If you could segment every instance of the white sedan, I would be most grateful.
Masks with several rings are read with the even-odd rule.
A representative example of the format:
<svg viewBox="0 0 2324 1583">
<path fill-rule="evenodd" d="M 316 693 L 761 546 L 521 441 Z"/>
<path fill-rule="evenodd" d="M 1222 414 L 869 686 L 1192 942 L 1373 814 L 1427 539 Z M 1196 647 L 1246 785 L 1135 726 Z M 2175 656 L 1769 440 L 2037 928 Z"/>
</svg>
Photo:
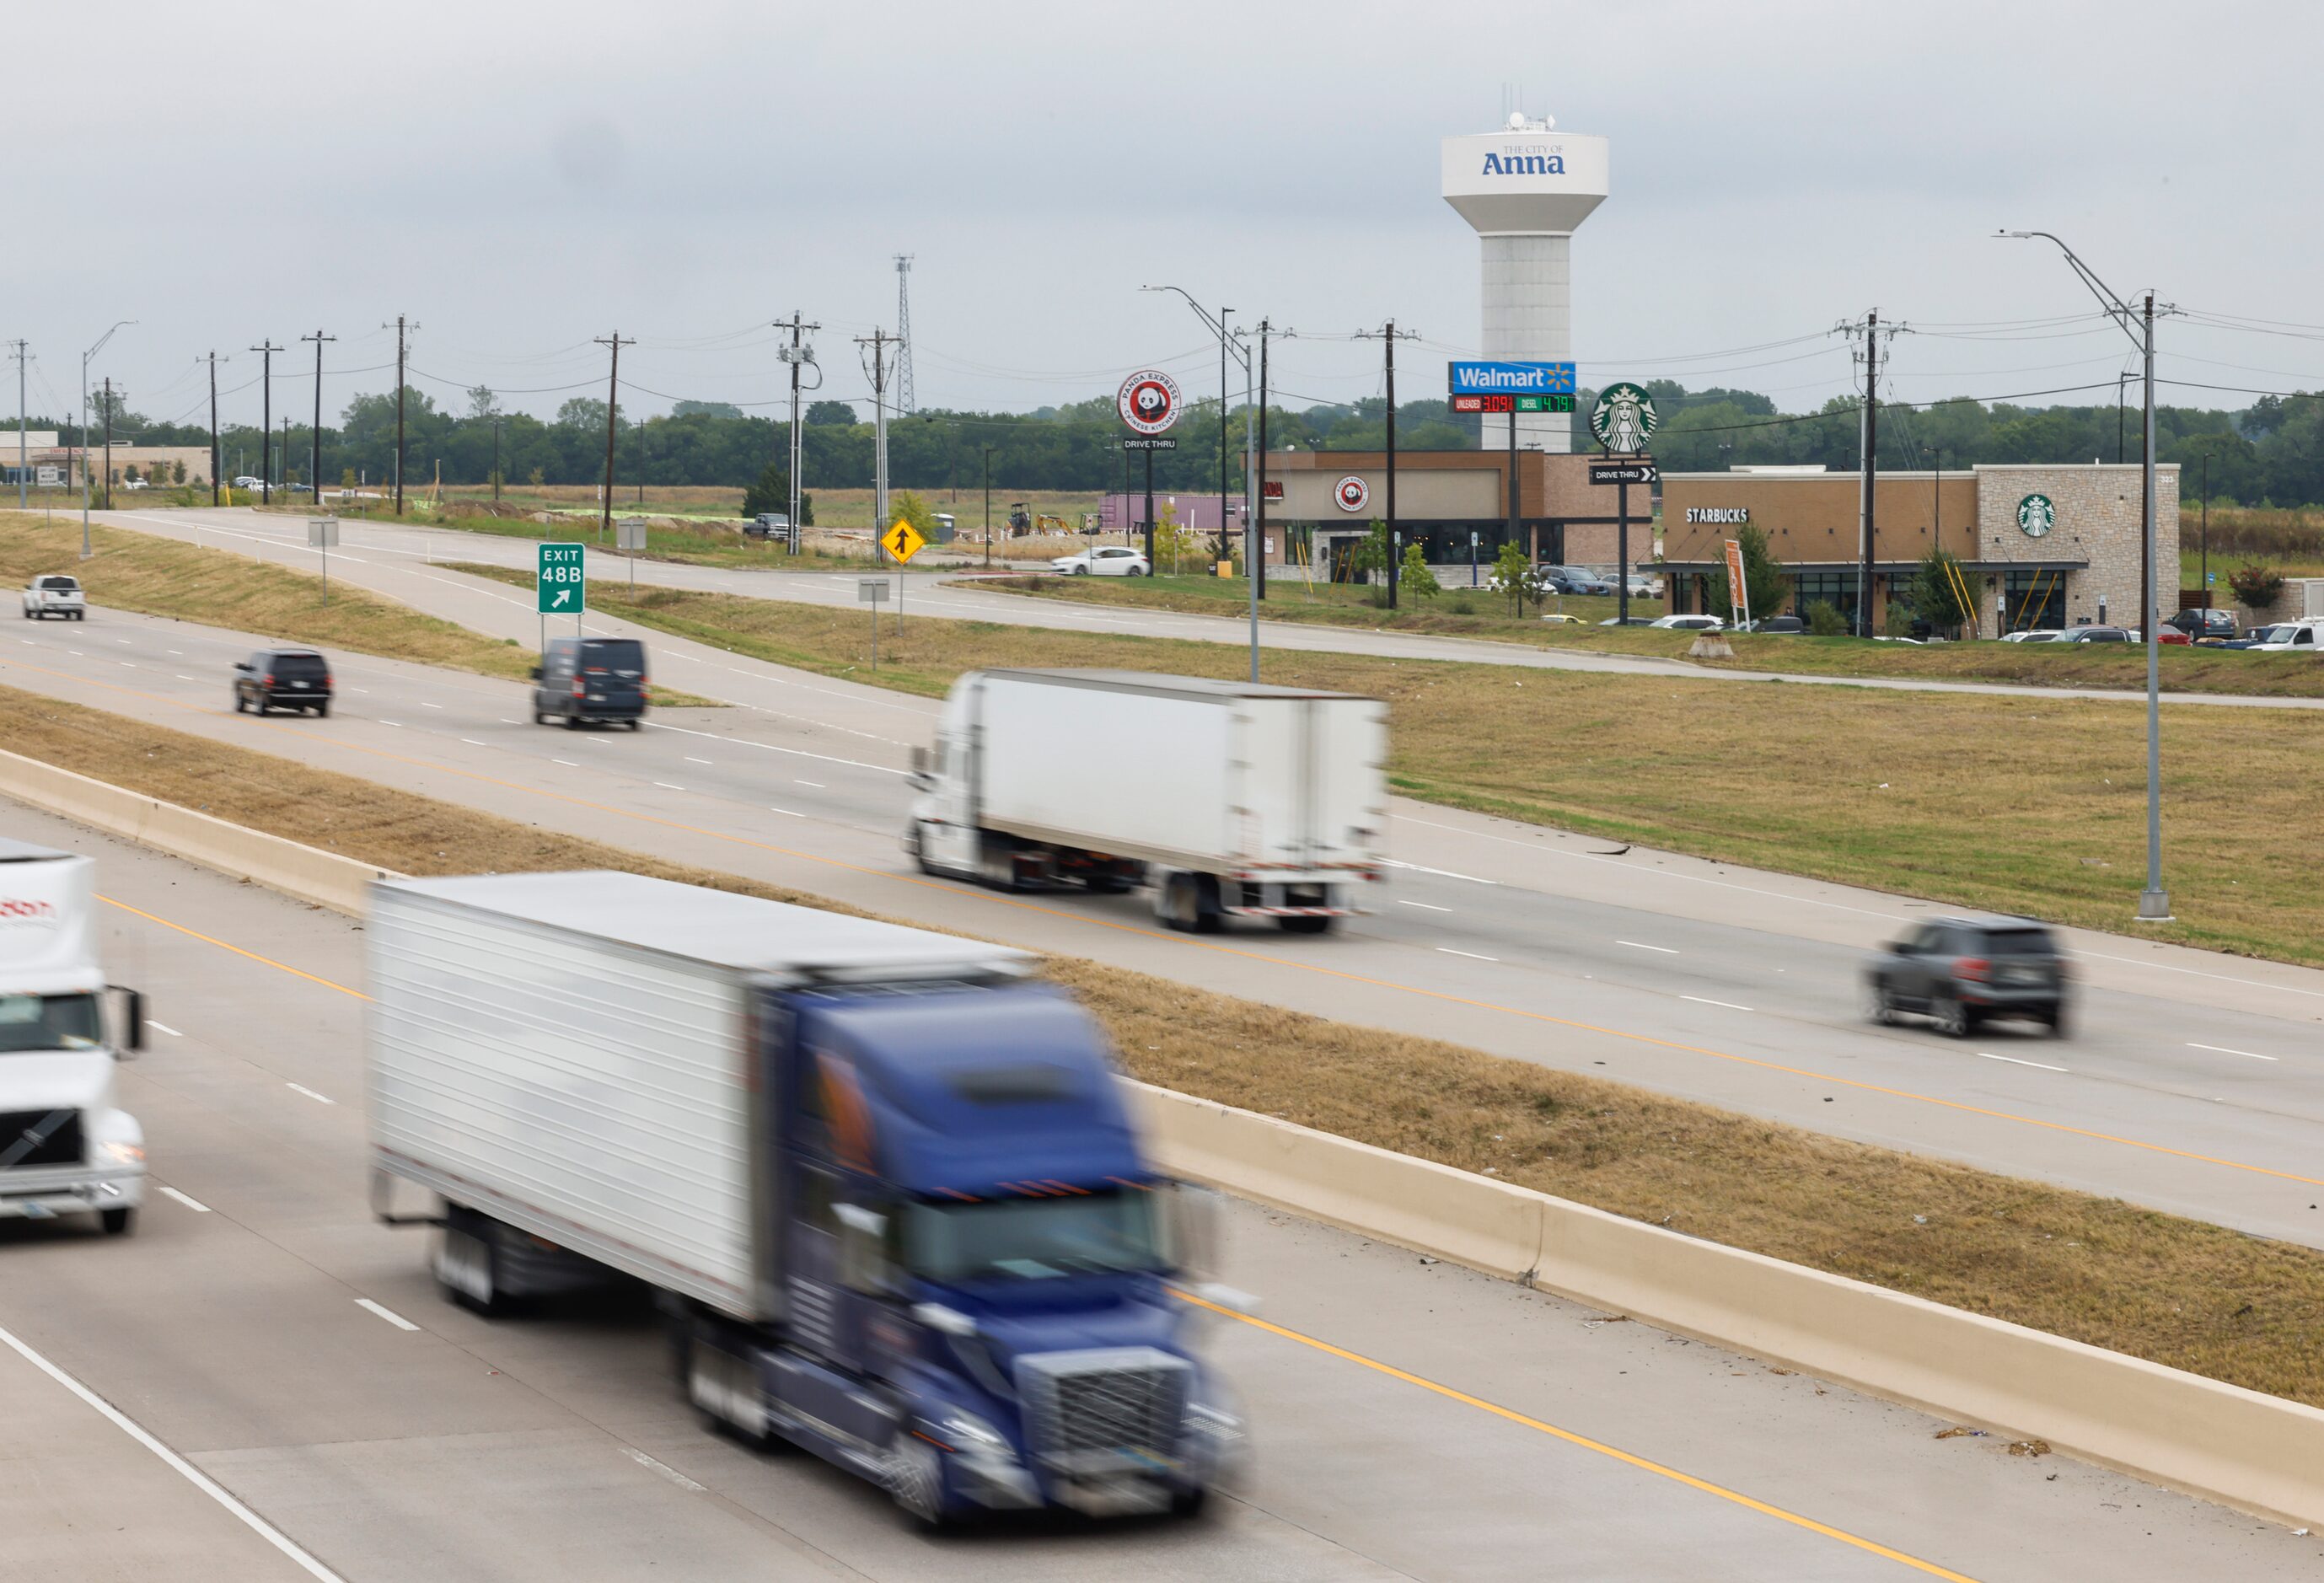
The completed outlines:
<svg viewBox="0 0 2324 1583">
<path fill-rule="evenodd" d="M 1722 629 L 1723 623 L 1720 618 L 1706 614 L 1668 614 L 1655 619 L 1651 624 L 1658 628 L 1701 630 Z"/>
<path fill-rule="evenodd" d="M 1145 575 L 1150 573 L 1149 564 L 1142 555 L 1133 548 L 1123 546 L 1095 546 L 1074 555 L 1058 557 L 1051 562 L 1052 570 L 1061 575 Z"/>
</svg>

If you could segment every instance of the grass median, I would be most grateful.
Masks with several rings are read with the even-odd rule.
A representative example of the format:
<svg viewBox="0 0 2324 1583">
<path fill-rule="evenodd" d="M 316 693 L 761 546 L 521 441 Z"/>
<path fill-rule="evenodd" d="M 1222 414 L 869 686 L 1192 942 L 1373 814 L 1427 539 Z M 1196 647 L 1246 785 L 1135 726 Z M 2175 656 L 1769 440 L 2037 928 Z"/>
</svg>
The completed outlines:
<svg viewBox="0 0 2324 1583">
<path fill-rule="evenodd" d="M 1391 704 L 1391 783 L 1411 796 L 1591 836 L 2118 932 L 2134 917 L 2144 872 L 2144 709 L 2133 702 L 1733 683 L 1275 650 L 1263 658 L 1267 680 L 1371 694 Z M 2164 712 L 2164 841 L 2176 921 L 2142 934 L 2297 962 L 2324 964 L 2324 897 L 2310 879 L 2298 832 L 2324 830 L 2324 786 L 2312 772 L 2323 718 L 2305 710 L 2176 707 Z M 882 617 L 879 670 L 871 669 L 869 618 L 861 610 L 666 589 L 597 588 L 592 599 L 602 612 L 772 662 L 936 696 L 964 669 L 996 666 L 1119 667 L 1231 678 L 1248 675 L 1245 651 L 1230 645 L 918 617 Z M 460 569 L 521 584 L 530 575 L 472 565 Z"/>
<path fill-rule="evenodd" d="M 1046 971 L 1081 997 L 1112 1035 L 1125 1070 L 1137 1078 L 1596 1206 L 1609 1211 L 2323 1407 L 2324 1254 L 2054 1187 L 1841 1140 L 1444 1043 L 1334 1023 L 1086 961 L 1052 958 Z M 244 825 L 408 872 L 428 875 L 607 867 L 829 908 L 823 899 L 651 858 L 124 717 L 0 687 L 0 735 L 11 750 Z"/>
<path fill-rule="evenodd" d="M 227 551 L 102 526 L 91 529 L 92 558 L 81 561 L 78 524 L 48 523 L 31 514 L 0 511 L 0 578 L 21 586 L 40 575 L 66 574 L 78 577 L 92 605 L 226 629 L 265 639 L 450 667 L 500 679 L 525 681 L 539 658 L 530 648 L 494 640 L 340 581 L 331 585 L 326 603 L 322 577 Z M 667 706 L 708 706 L 713 701 L 659 689 L 655 702 Z"/>
<path fill-rule="evenodd" d="M 1567 626 L 1511 614 L 1507 598 L 1457 586 L 1425 601 L 1405 596 L 1396 612 L 1372 606 L 1369 589 L 1351 584 L 1314 584 L 1272 572 L 1262 613 L 1267 620 L 1513 642 L 1547 649 L 1663 658 L 1719 669 L 1885 679 L 1969 681 L 2059 688 L 2099 688 L 2144 693 L 2145 649 L 2135 646 L 2006 643 L 1990 640 L 1921 646 L 1803 635 L 1730 635 L 1734 658 L 1697 662 L 1687 658 L 1693 634 L 1654 628 L 1607 628 L 1596 623 L 1615 614 L 1615 600 L 1600 597 L 1563 599 L 1551 607 L 1581 619 Z M 1167 575 L 1154 578 L 1036 576 L 981 581 L 977 586 L 1030 597 L 1240 618 L 1247 612 L 1249 587 L 1243 579 Z M 2283 697 L 2324 697 L 2324 667 L 2311 656 L 2168 646 L 2159 654 L 2160 682 L 2166 691 Z M 1660 601 L 1633 600 L 1633 614 L 1659 615 Z"/>
</svg>

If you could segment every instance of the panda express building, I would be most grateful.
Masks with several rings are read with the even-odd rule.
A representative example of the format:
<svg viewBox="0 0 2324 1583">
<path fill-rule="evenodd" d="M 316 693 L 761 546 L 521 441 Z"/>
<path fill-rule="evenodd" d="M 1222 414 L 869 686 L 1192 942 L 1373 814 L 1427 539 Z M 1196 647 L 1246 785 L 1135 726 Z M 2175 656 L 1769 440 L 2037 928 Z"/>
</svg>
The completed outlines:
<svg viewBox="0 0 2324 1583">
<path fill-rule="evenodd" d="M 1871 590 L 1873 630 L 1886 624 L 1888 602 L 1908 589 L 1925 554 L 1940 546 L 1960 560 L 1979 605 L 1979 628 L 1987 632 L 2098 623 L 2136 625 L 2142 566 L 2142 467 L 2134 465 L 1980 465 L 1960 471 L 1879 473 L 1877 476 Z M 1724 543 L 1746 525 L 1758 529 L 1793 583 L 1786 612 L 1803 614 L 1815 603 L 1830 603 L 1853 622 L 1858 602 L 1862 475 L 1793 467 L 1737 467 L 1729 472 L 1664 474 L 1658 533 L 1672 612 L 1702 612 L 1710 578 L 1724 578 Z M 2178 465 L 2156 465 L 2157 597 L 2165 614 L 2179 610 Z"/>
</svg>

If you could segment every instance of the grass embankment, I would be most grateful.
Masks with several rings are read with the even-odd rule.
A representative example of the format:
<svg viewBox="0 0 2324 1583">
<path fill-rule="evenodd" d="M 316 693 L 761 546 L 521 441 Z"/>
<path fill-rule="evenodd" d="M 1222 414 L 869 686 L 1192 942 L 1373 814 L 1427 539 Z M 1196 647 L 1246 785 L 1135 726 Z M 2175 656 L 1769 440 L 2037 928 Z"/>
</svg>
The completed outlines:
<svg viewBox="0 0 2324 1583">
<path fill-rule="evenodd" d="M 1577 627 L 1510 617 L 1506 602 L 1485 591 L 1453 590 L 1390 612 L 1370 605 L 1366 589 L 1346 584 L 1306 584 L 1270 573 L 1264 619 L 1528 643 L 1541 648 L 1667 658 L 1719 669 L 1863 677 L 1988 682 L 2065 688 L 2110 688 L 2142 693 L 2146 681 L 2144 647 L 2004 643 L 1992 640 L 1923 646 L 1801 635 L 1730 635 L 1734 659 L 1689 661 L 1692 634 L 1660 629 L 1600 627 L 1596 623 L 1614 613 L 1614 600 L 1564 599 L 1563 611 L 1583 618 Z M 2324 697 L 2324 667 L 2309 656 L 2168 647 L 2160 653 L 2161 684 L 2165 690 L 2291 697 Z M 1238 617 L 1247 610 L 1249 593 L 1243 579 L 1165 576 L 1150 579 L 1047 576 L 990 581 L 979 586 L 1047 598 Z M 1659 614 L 1660 602 L 1632 600 L 1633 614 Z M 1459 613 L 1464 596 L 1473 613 Z"/>
<path fill-rule="evenodd" d="M 47 524 L 28 514 L 0 512 L 0 580 L 21 585 L 38 575 L 65 573 L 79 578 L 92 605 L 234 630 L 266 639 L 450 667 L 504 680 L 524 681 L 539 658 L 530 649 L 493 639 L 336 580 L 326 604 L 321 577 L 229 552 L 101 526 L 91 530 L 92 559 L 79 561 L 79 525 Z M 712 701 L 658 689 L 655 702 L 671 706 L 707 706 Z"/>
<path fill-rule="evenodd" d="M 1828 1137 L 1445 1043 L 1333 1023 L 1084 961 L 1054 958 L 1046 971 L 1076 992 L 1108 1028 L 1131 1076 L 1588 1203 L 1618 1214 L 2323 1406 L 2324 1254 L 2052 1187 Z M 820 907 L 822 899 L 642 856 L 274 757 L 0 687 L 0 736 L 12 750 L 228 820 L 407 872 L 428 875 L 607 867 Z"/>
<path fill-rule="evenodd" d="M 1391 704 L 1391 784 L 1415 796 L 1586 834 L 2119 933 L 2133 917 L 2144 874 L 2144 711 L 2137 703 L 1727 683 L 1275 650 L 1263 660 L 1268 681 L 1373 694 Z M 2140 934 L 2295 962 L 2324 964 L 2324 903 L 2301 857 L 2324 822 L 2324 786 L 2312 772 L 2324 720 L 2302 710 L 2178 708 L 2164 712 L 2164 842 L 2176 921 Z M 1230 646 L 925 618 L 883 619 L 878 672 L 870 669 L 869 619 L 857 610 L 665 589 L 627 594 L 601 584 L 592 596 L 602 612 L 777 663 L 935 696 L 964 669 L 997 666 L 1120 667 L 1237 679 L 1248 674 L 1244 650 Z M 528 575 L 470 566 L 462 569 L 521 584 Z"/>
</svg>

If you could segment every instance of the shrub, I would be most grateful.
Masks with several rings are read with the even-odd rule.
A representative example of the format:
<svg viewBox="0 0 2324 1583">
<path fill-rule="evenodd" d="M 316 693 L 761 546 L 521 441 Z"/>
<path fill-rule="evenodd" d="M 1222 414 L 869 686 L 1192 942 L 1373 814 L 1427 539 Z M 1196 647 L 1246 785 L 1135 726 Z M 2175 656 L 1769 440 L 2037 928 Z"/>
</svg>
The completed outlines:
<svg viewBox="0 0 2324 1583">
<path fill-rule="evenodd" d="M 1812 635 L 1829 637 L 1848 635 L 1849 628 L 1846 619 L 1831 602 L 1818 601 L 1810 605 L 1807 612 L 1807 625 Z"/>
<path fill-rule="evenodd" d="M 1406 548 L 1399 570 L 1399 580 L 1405 592 L 1418 599 L 1425 600 L 1437 596 L 1441 591 L 1438 582 L 1426 564 L 1422 546 L 1416 541 Z"/>
<path fill-rule="evenodd" d="M 2227 581 L 2240 603 L 2255 611 L 2266 611 L 2273 607 L 2282 593 L 2283 579 L 2280 573 L 2268 566 L 2255 565 L 2237 567 L 2230 571 Z"/>
<path fill-rule="evenodd" d="M 1462 593 L 1452 596 L 1448 603 L 1448 610 L 1452 613 L 1462 615 L 1474 614 L 1476 607 L 1473 600 L 1468 593 Z"/>
</svg>

